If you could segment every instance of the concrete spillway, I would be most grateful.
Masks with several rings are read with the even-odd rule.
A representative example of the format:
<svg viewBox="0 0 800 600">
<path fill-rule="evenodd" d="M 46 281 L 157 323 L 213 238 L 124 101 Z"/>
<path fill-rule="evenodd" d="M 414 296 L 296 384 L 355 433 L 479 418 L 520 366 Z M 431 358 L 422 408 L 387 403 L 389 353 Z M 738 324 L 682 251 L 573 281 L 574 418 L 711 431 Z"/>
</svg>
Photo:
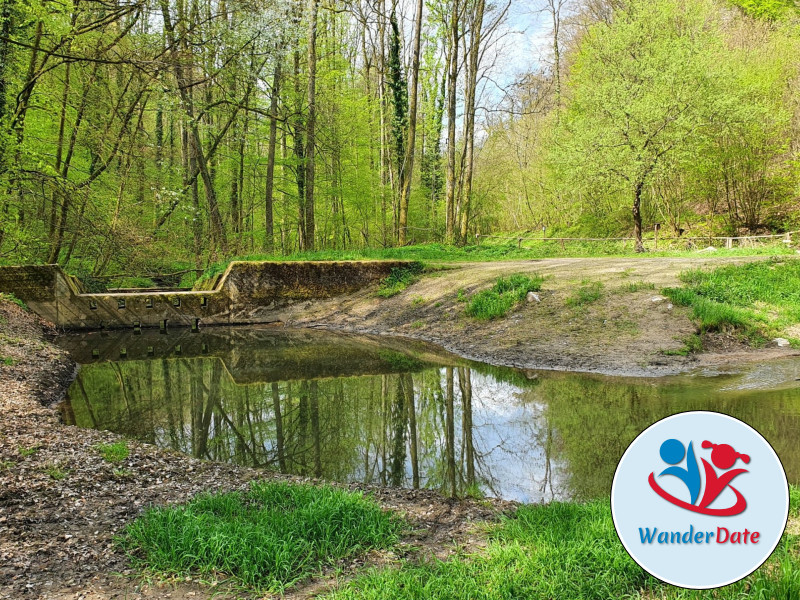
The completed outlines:
<svg viewBox="0 0 800 600">
<path fill-rule="evenodd" d="M 269 323 L 277 321 L 276 311 L 297 303 L 333 297 L 354 292 L 375 284 L 390 275 L 393 269 L 407 267 L 410 263 L 406 261 L 314 261 L 310 262 L 232 262 L 223 274 L 205 283 L 202 288 L 189 291 L 130 291 L 114 293 L 86 293 L 79 280 L 63 272 L 59 265 L 45 265 L 0 267 L 0 291 L 14 294 L 40 316 L 65 329 L 91 329 L 156 327 L 165 328 L 174 326 L 196 328 L 200 325 L 223 325 Z"/>
</svg>

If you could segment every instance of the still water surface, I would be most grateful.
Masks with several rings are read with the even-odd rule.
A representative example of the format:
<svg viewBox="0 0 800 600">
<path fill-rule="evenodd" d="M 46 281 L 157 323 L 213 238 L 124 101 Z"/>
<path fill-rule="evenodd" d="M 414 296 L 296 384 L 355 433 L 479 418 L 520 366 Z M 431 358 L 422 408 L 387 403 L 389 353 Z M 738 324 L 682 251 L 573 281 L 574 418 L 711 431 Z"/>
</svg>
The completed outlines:
<svg viewBox="0 0 800 600">
<path fill-rule="evenodd" d="M 800 360 L 788 359 L 740 368 L 699 371 L 691 375 L 656 379 L 638 379 L 504 369 L 466 361 L 406 340 L 355 336 L 318 331 L 257 327 L 207 329 L 200 333 L 97 333 L 63 336 L 60 342 L 82 366 L 62 408 L 65 422 L 83 427 L 105 429 L 196 457 L 339 481 L 355 481 L 392 486 L 437 488 L 448 494 L 481 494 L 529 502 L 607 495 L 616 464 L 630 441 L 649 424 L 676 412 L 698 409 L 714 410 L 738 417 L 753 426 L 772 443 L 782 460 L 790 481 L 800 483 Z"/>
</svg>

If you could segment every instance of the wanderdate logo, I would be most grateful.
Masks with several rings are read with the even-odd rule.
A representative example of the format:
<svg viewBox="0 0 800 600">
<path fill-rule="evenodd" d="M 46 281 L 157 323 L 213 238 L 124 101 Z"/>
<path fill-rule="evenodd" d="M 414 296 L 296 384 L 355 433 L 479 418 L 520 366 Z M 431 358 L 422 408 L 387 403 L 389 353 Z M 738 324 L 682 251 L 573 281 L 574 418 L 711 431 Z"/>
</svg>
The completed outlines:
<svg viewBox="0 0 800 600">
<path fill-rule="evenodd" d="M 632 558 L 649 573 L 670 584 L 691 589 L 709 589 L 730 584 L 750 574 L 766 560 L 778 544 L 788 519 L 789 495 L 785 472 L 774 450 L 759 433 L 738 419 L 715 412 L 695 411 L 673 415 L 651 425 L 631 443 L 619 463 L 612 486 L 611 505 L 614 524 L 621 541 Z"/>
<path fill-rule="evenodd" d="M 705 449 L 713 449 L 710 454 L 712 465 L 705 458 L 701 458 L 703 470 L 701 474 L 692 443 L 688 443 L 688 451 L 679 440 L 672 438 L 663 442 L 660 449 L 660 455 L 664 462 L 671 465 L 660 473 L 659 478 L 668 475 L 676 477 L 686 486 L 690 496 L 690 502 L 679 499 L 664 490 L 656 481 L 655 473 L 651 472 L 648 478 L 649 485 L 656 493 L 670 503 L 690 511 L 708 515 L 723 516 L 730 516 L 742 513 L 747 507 L 746 499 L 739 490 L 731 485 L 733 479 L 749 471 L 742 468 L 730 469 L 739 460 L 749 464 L 750 460 L 749 455 L 737 452 L 730 444 L 715 444 L 707 440 L 703 441 L 701 447 Z M 728 488 L 735 494 L 736 503 L 727 507 L 713 508 L 709 507 Z M 677 466 L 685 459 L 685 466 Z M 701 488 L 705 490 L 701 498 L 700 494 Z M 715 468 L 721 470 L 719 474 Z"/>
</svg>

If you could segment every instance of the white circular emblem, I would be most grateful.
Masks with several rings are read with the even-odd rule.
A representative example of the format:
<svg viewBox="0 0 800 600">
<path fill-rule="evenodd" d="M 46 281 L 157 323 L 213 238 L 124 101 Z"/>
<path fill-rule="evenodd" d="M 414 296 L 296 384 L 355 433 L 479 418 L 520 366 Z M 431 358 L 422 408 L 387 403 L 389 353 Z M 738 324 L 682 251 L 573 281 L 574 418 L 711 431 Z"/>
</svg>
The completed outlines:
<svg viewBox="0 0 800 600">
<path fill-rule="evenodd" d="M 750 574 L 769 557 L 779 542 L 787 523 L 789 506 L 789 489 L 783 466 L 769 443 L 753 428 L 735 418 L 715 412 L 695 411 L 673 415 L 651 425 L 631 443 L 618 464 L 611 490 L 612 517 L 618 536 L 630 556 L 647 572 L 669 584 L 692 589 L 708 589 L 730 584 Z"/>
</svg>

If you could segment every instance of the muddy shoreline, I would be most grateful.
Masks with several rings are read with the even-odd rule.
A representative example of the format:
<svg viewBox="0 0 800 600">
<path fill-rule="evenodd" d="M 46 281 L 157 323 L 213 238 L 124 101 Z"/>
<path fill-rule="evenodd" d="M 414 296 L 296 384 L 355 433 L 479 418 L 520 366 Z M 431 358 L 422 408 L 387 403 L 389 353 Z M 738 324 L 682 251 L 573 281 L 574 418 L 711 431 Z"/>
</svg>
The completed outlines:
<svg viewBox="0 0 800 600">
<path fill-rule="evenodd" d="M 117 434 L 63 425 L 55 406 L 63 397 L 77 370 L 67 354 L 50 343 L 56 332 L 45 322 L 13 304 L 0 301 L 0 354 L 14 362 L 0 367 L 0 578 L 0 598 L 84 598 L 187 598 L 228 597 L 216 587 L 193 581 L 154 581 L 134 575 L 124 554 L 114 546 L 114 535 L 149 506 L 184 502 L 200 492 L 239 490 L 256 478 L 321 483 L 315 480 L 197 459 L 127 439 L 131 454 L 123 463 L 112 465 L 101 458 L 95 446 L 123 439 Z M 394 510 L 407 517 L 412 530 L 396 552 L 371 555 L 340 567 L 339 578 L 366 564 L 383 564 L 411 555 L 445 557 L 457 547 L 479 546 L 484 541 L 475 523 L 493 520 L 514 509 L 515 503 L 498 500 L 448 500 L 435 491 L 380 488 L 354 484 L 340 486 L 371 494 L 384 508 Z M 307 597 L 336 583 L 333 575 L 321 576 L 292 591 L 286 597 Z"/>
</svg>

